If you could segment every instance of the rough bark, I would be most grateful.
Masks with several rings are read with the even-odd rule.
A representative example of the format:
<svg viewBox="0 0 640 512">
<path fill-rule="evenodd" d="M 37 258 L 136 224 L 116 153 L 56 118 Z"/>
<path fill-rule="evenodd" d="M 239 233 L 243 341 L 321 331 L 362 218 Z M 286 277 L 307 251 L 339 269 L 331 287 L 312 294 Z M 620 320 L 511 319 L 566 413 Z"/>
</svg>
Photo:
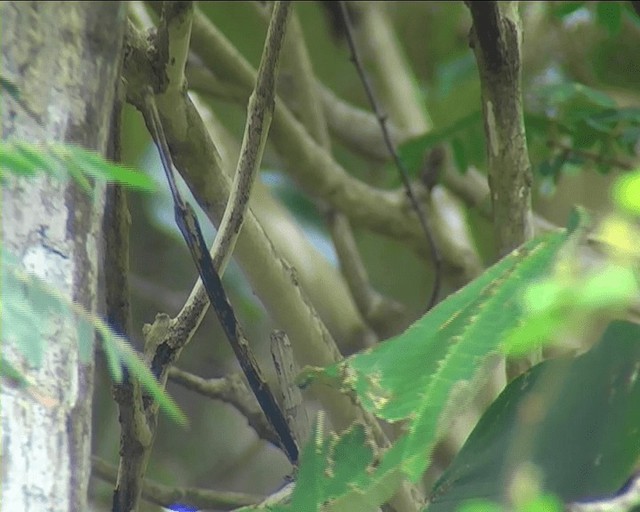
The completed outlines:
<svg viewBox="0 0 640 512">
<path fill-rule="evenodd" d="M 480 77 L 489 173 L 489 181 L 493 206 L 494 228 L 499 257 L 503 256 L 533 237 L 533 219 L 531 207 L 531 187 L 532 177 L 524 124 L 521 84 L 521 50 L 522 32 L 517 2 L 467 2 L 473 19 L 471 42 L 476 58 Z"/>
<path fill-rule="evenodd" d="M 7 2 L 0 5 L 2 25 L 2 80 L 17 85 L 18 99 L 2 91 L 2 138 L 42 142 L 60 141 L 77 144 L 104 153 L 107 147 L 116 85 L 118 79 L 125 17 L 124 7 L 118 2 L 59 3 L 55 2 Z M 91 406 L 94 366 L 79 361 L 77 331 L 72 319 L 58 318 L 46 334 L 42 366 L 29 369 L 15 344 L 3 344 L 2 355 L 26 373 L 36 389 L 53 400 L 45 405 L 3 379 L 1 395 L 2 461 L 2 511 L 87 511 L 87 489 L 90 472 Z M 99 251 L 98 238 L 104 203 L 104 184 L 92 184 L 92 194 L 87 194 L 71 180 L 65 182 L 40 174 L 29 179 L 10 177 L 2 186 L 2 247 L 16 255 L 24 268 L 45 280 L 60 293 L 90 311 L 95 310 Z"/>
</svg>

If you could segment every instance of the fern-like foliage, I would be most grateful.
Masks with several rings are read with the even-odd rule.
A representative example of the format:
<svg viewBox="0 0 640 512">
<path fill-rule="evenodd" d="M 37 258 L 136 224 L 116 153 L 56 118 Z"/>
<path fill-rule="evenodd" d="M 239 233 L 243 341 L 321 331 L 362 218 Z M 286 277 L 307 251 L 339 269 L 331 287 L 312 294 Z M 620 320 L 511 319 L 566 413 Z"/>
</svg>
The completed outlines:
<svg viewBox="0 0 640 512">
<path fill-rule="evenodd" d="M 38 367 L 42 362 L 47 340 L 47 331 L 55 320 L 71 321 L 76 327 L 80 360 L 87 362 L 93 353 L 93 341 L 97 333 L 101 341 L 112 377 L 117 382 L 122 380 L 122 367 L 126 368 L 158 402 L 161 408 L 172 418 L 183 425 L 187 422 L 186 417 L 158 383 L 146 365 L 127 341 L 116 333 L 99 318 L 66 297 L 44 281 L 26 271 L 15 256 L 3 247 L 1 253 L 2 275 L 0 309 L 2 316 L 1 342 L 15 345 L 23 355 L 27 366 Z M 98 179 L 121 184 L 127 187 L 147 192 L 155 189 L 155 183 L 143 173 L 104 160 L 100 155 L 77 146 L 53 143 L 35 144 L 19 141 L 0 141 L 0 181 L 5 182 L 8 175 L 30 178 L 42 173 L 63 180 L 72 178 L 87 192 L 91 191 L 90 179 Z M 3 356 L 0 360 L 0 374 L 22 385 L 29 386 L 30 382 L 27 375 Z"/>
<path fill-rule="evenodd" d="M 37 144 L 16 140 L 9 141 L 1 140 L 0 145 L 0 182 L 5 182 L 8 175 L 32 177 L 40 173 L 44 173 L 60 180 L 65 180 L 71 177 L 87 192 L 91 191 L 90 178 L 121 184 L 129 188 L 150 192 L 155 191 L 155 184 L 146 174 L 105 160 L 98 154 L 75 145 L 56 143 L 41 143 Z"/>
</svg>

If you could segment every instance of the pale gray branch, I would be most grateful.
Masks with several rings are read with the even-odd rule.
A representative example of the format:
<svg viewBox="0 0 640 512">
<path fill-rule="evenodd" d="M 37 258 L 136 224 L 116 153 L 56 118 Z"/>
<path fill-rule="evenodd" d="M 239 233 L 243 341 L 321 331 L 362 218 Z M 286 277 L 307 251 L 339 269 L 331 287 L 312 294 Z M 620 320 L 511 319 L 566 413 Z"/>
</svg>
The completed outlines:
<svg viewBox="0 0 640 512">
<path fill-rule="evenodd" d="M 270 21 L 266 40 L 254 90 L 249 99 L 247 110 L 247 117 L 239 159 L 229 199 L 212 250 L 220 269 L 224 269 L 232 253 L 246 215 L 253 183 L 260 166 L 269 131 L 275 103 L 275 87 L 278 63 L 283 42 L 290 8 L 290 2 L 276 2 Z"/>
<path fill-rule="evenodd" d="M 169 371 L 169 379 L 178 384 L 190 390 L 212 399 L 219 400 L 231 405 L 243 415 L 259 437 L 268 441 L 275 446 L 279 446 L 279 440 L 268 422 L 255 397 L 248 388 L 239 374 L 232 374 L 223 378 L 211 379 L 206 379 L 172 366 Z"/>
<path fill-rule="evenodd" d="M 533 236 L 533 219 L 531 207 L 531 189 L 532 177 L 524 127 L 521 85 L 521 55 L 522 31 L 517 3 L 483 2 L 467 2 L 473 19 L 472 42 L 480 76 L 488 160 L 489 178 L 493 208 L 493 218 L 499 257 L 503 256 L 529 239 Z"/>
<path fill-rule="evenodd" d="M 310 421 L 304 405 L 301 391 L 295 383 L 295 379 L 300 371 L 295 362 L 291 345 L 289 339 L 283 331 L 274 331 L 271 335 L 271 352 L 280 386 L 282 403 L 290 427 L 294 433 L 299 446 L 305 446 L 309 438 L 311 427 Z"/>
</svg>

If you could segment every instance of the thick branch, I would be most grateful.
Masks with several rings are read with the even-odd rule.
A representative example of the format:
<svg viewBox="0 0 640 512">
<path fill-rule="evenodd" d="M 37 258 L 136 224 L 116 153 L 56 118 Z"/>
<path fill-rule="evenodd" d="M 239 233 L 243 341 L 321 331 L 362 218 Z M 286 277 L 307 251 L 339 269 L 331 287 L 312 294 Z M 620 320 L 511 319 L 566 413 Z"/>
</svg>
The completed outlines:
<svg viewBox="0 0 640 512">
<path fill-rule="evenodd" d="M 516 2 L 467 2 L 474 24 L 471 37 L 480 75 L 488 159 L 489 177 L 493 207 L 494 227 L 499 256 L 504 255 L 533 236 L 533 226 L 531 204 L 531 187 L 532 177 L 524 127 L 521 87 L 521 25 Z"/>
<path fill-rule="evenodd" d="M 137 509 L 142 489 L 142 481 L 148 460 L 144 455 L 151 447 L 156 418 L 149 416 L 143 404 L 141 387 L 138 380 L 125 375 L 122 382 L 114 386 L 114 397 L 119 407 L 120 435 L 120 451 L 121 455 L 114 495 L 113 509 L 117 511 L 133 510 Z M 125 337 L 129 337 L 131 333 L 130 325 L 131 321 L 129 287 L 129 236 L 130 220 L 125 191 L 119 186 L 111 185 L 108 190 L 104 223 L 105 253 L 105 300 L 107 321 L 112 328 Z"/>
<path fill-rule="evenodd" d="M 321 99 L 325 117 L 332 135 L 338 139 L 350 149 L 368 158 L 383 161 L 389 160 L 390 156 L 386 148 L 378 122 L 370 112 L 357 108 L 343 100 L 318 81 L 316 85 Z M 407 134 L 397 128 L 389 119 L 386 124 L 392 142 L 397 145 L 408 138 Z"/>
<path fill-rule="evenodd" d="M 324 201 L 330 206 L 346 214 L 353 223 L 399 240 L 423 255 L 428 254 L 428 247 L 417 217 L 412 211 L 403 190 L 385 191 L 374 188 L 351 176 L 332 158 L 331 154 L 318 145 L 284 105 L 277 102 L 269 138 L 281 156 L 288 171 L 310 195 Z M 256 72 L 220 32 L 199 12 L 194 19 L 193 36 L 193 51 L 207 67 L 245 91 L 245 101 L 249 93 L 248 88 Z M 459 257 L 457 244 L 452 244 L 450 238 L 439 236 L 447 230 L 434 228 L 436 232 L 436 242 L 449 266 L 466 276 L 476 276 L 482 268 L 477 256 L 471 259 Z M 434 217 L 433 210 L 437 207 L 426 200 L 424 206 L 428 218 Z"/>
<path fill-rule="evenodd" d="M 275 323 L 286 331 L 291 340 L 299 365 L 327 366 L 341 358 L 334 340 L 298 286 L 294 271 L 279 257 L 254 215 L 249 209 L 238 244 L 238 254 L 241 265 L 249 277 L 258 296 L 263 297 L 266 306 Z M 171 106 L 159 103 L 160 116 L 175 164 L 210 219 L 214 222 L 222 216 L 230 188 L 228 178 L 222 170 L 210 168 L 219 164 L 219 156 L 199 115 L 188 96 L 184 93 L 175 97 Z M 128 58 L 125 62 L 125 73 L 129 84 L 144 88 L 147 81 L 154 79 L 145 73 L 153 72 L 153 67 L 147 61 L 150 54 L 149 42 L 131 26 L 128 35 Z M 147 335 L 154 338 L 153 343 L 163 347 L 174 358 L 191 334 L 183 329 L 182 324 L 166 319 L 159 318 Z M 347 399 L 329 390 L 323 390 L 320 396 L 331 415 L 333 424 L 339 428 L 347 427 L 360 414 Z M 141 106 L 142 95 L 138 89 L 128 91 L 128 100 Z M 187 313 L 197 318 L 202 310 L 192 305 Z"/>
<path fill-rule="evenodd" d="M 169 90 L 179 90 L 185 86 L 185 68 L 189 51 L 194 5 L 193 1 L 165 1 L 163 7 L 161 22 L 158 33 L 158 47 L 161 53 L 160 62 L 167 76 Z"/>
</svg>

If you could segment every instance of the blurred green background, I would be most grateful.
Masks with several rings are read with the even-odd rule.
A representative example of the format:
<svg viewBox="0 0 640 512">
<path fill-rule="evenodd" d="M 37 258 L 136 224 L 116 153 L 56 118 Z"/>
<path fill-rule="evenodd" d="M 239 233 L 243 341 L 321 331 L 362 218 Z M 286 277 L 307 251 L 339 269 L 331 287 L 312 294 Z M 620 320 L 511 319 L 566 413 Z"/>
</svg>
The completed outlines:
<svg viewBox="0 0 640 512">
<path fill-rule="evenodd" d="M 639 109 L 640 19 L 625 2 L 533 2 L 521 4 L 524 30 L 523 76 L 525 109 L 532 116 L 528 142 L 534 172 L 534 208 L 542 217 L 563 226 L 574 203 L 601 213 L 609 209 L 608 185 L 623 169 L 613 164 L 601 165 L 603 157 L 638 164 L 639 114 L 629 116 L 628 122 L 616 125 L 616 132 L 594 142 L 576 123 L 570 142 L 601 157 L 559 163 L 551 141 L 552 117 L 571 127 L 571 117 L 576 111 L 599 114 L 607 102 L 571 88 L 577 82 L 606 95 L 614 109 Z M 291 467 L 280 451 L 256 437 L 244 418 L 230 406 L 209 400 L 170 383 L 168 389 L 192 421 L 188 432 L 161 417 L 148 477 L 170 486 L 196 486 L 266 495 L 283 484 Z M 457 144 L 456 164 L 473 166 L 485 174 L 484 139 L 481 121 L 464 121 L 480 110 L 480 90 L 475 61 L 467 42 L 471 16 L 462 2 L 387 2 L 386 10 L 415 77 L 435 133 L 463 120 L 462 127 L 443 142 Z M 161 191 L 152 196 L 128 194 L 132 220 L 131 255 L 131 281 L 134 335 L 139 344 L 144 323 L 152 323 L 158 311 L 176 315 L 191 290 L 197 275 L 186 248 L 174 224 L 172 208 L 157 156 L 138 113 L 127 105 L 123 121 L 123 160 L 154 175 Z M 407 322 L 417 318 L 424 306 L 431 280 L 427 263 L 400 243 L 355 227 L 355 236 L 374 288 L 407 306 Z M 300 2 L 295 4 L 317 77 L 339 97 L 361 108 L 368 108 L 362 86 L 351 63 L 344 39 L 337 32 L 327 5 L 335 2 Z M 338 263 L 320 211 L 280 170 L 277 156 L 267 148 L 261 178 L 299 221 L 311 243 L 334 265 Z M 250 2 L 198 2 L 198 6 L 254 66 L 258 66 L 267 26 Z M 239 369 L 214 316 L 210 312 L 177 365 L 204 378 L 219 377 Z M 271 375 L 268 339 L 273 325 L 236 264 L 231 264 L 222 280 L 261 361 L 265 361 Z M 110 392 L 110 381 L 104 367 L 99 368 L 95 394 L 94 453 L 117 464 L 119 434 L 118 413 Z M 380 187 L 397 187 L 397 175 L 392 165 L 365 160 L 334 139 L 333 155 L 352 175 Z M 241 140 L 246 113 L 245 107 L 201 96 L 233 135 Z M 485 263 L 494 259 L 491 225 L 470 208 L 466 215 Z M 91 484 L 95 510 L 110 510 L 111 487 L 94 479 Z M 215 234 L 203 215 L 202 220 L 209 243 Z M 558 86 L 564 99 L 553 105 Z M 145 503 L 143 510 L 154 511 L 160 508 Z"/>
</svg>

